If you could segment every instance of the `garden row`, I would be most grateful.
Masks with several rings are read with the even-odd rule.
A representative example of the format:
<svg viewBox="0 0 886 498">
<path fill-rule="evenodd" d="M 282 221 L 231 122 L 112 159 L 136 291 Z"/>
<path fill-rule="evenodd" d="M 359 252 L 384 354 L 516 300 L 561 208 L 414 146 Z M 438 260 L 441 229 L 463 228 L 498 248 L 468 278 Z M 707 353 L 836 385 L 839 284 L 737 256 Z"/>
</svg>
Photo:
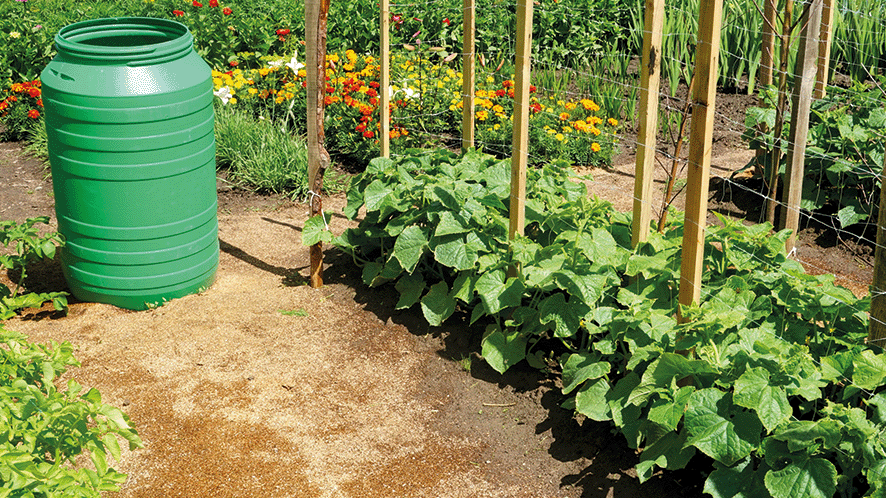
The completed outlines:
<svg viewBox="0 0 886 498">
<path fill-rule="evenodd" d="M 352 218 L 365 207 L 360 225 L 333 239 L 319 216 L 308 221 L 303 232 L 303 243 L 331 242 L 354 257 L 368 286 L 392 285 L 399 293 L 398 309 L 416 308 L 433 327 L 457 313 L 483 330 L 482 357 L 500 373 L 522 361 L 561 376 L 566 405 L 595 421 L 612 421 L 631 447 L 642 450 L 637 468 L 641 481 L 650 478 L 656 467 L 679 470 L 695 458 L 712 458 L 714 467 L 703 489 L 716 498 L 742 496 L 785 498 L 845 496 L 886 497 L 886 353 L 865 344 L 869 302 L 834 284 L 832 275 L 810 276 L 783 252 L 787 231 L 773 235 L 767 223 L 748 227 L 721 217 L 721 227 L 709 227 L 705 243 L 704 280 L 700 304 L 678 310 L 677 294 L 683 225 L 679 216 L 635 249 L 630 249 L 630 217 L 591 197 L 562 162 L 529 171 L 525 236 L 508 241 L 509 162 L 475 152 L 462 156 L 440 151 L 431 156 L 377 159 L 351 183 L 345 214 Z"/>
</svg>

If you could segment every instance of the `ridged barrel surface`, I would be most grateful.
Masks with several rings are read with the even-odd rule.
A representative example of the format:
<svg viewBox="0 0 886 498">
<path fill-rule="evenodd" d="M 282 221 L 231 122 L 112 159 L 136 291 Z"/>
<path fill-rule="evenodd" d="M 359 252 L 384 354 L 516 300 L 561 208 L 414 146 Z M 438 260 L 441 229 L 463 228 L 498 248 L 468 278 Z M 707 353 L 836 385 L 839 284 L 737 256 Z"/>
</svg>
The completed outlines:
<svg viewBox="0 0 886 498">
<path fill-rule="evenodd" d="M 140 18 L 113 18 L 76 23 L 62 29 L 55 38 L 58 54 L 41 74 L 47 133 L 59 231 L 67 238 L 62 254 L 63 270 L 72 293 L 80 300 L 102 302 L 130 309 L 144 309 L 207 288 L 214 280 L 219 258 L 216 185 L 213 96 L 210 67 L 193 51 L 193 38 L 184 25 L 168 20 Z"/>
</svg>

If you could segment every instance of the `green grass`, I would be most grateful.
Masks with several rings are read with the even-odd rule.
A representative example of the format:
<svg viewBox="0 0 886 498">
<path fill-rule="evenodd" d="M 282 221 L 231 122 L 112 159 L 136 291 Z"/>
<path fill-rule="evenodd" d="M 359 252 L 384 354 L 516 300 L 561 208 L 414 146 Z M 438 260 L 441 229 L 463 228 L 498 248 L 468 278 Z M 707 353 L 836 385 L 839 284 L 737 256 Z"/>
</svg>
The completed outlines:
<svg viewBox="0 0 886 498">
<path fill-rule="evenodd" d="M 217 164 L 219 168 L 227 168 L 231 180 L 253 186 L 257 191 L 285 194 L 294 199 L 304 197 L 307 192 L 307 150 L 306 143 L 303 139 L 291 136 L 269 120 L 257 120 L 245 113 L 237 111 L 227 106 L 218 105 L 216 116 L 216 136 Z"/>
</svg>

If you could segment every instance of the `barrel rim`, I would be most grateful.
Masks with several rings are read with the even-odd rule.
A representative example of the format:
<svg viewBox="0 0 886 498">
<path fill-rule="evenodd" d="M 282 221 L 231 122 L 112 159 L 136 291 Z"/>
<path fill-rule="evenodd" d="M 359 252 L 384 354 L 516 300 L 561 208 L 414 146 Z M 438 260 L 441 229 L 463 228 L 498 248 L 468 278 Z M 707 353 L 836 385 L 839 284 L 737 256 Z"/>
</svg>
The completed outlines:
<svg viewBox="0 0 886 498">
<path fill-rule="evenodd" d="M 111 62 L 142 62 L 148 59 L 164 59 L 179 53 L 186 54 L 193 49 L 193 36 L 184 24 L 172 20 L 146 17 L 114 17 L 82 21 L 65 26 L 56 34 L 55 43 L 59 53 L 86 59 Z M 155 43 L 113 46 L 84 43 L 88 41 L 106 37 L 108 33 L 115 31 L 120 32 L 125 30 L 130 36 L 140 33 L 167 36 L 168 40 Z"/>
</svg>

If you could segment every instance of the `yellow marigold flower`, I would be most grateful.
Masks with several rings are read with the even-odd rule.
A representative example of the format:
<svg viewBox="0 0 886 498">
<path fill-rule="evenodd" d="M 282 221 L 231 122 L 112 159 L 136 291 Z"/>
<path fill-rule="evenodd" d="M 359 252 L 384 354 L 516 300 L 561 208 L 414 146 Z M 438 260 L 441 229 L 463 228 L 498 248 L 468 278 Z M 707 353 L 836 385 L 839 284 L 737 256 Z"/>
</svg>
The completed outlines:
<svg viewBox="0 0 886 498">
<path fill-rule="evenodd" d="M 600 144 L 596 142 L 595 142 L 591 144 L 591 150 L 594 152 L 600 152 L 601 148 Z"/>
<path fill-rule="evenodd" d="M 565 112 L 559 114 L 559 118 L 561 121 L 565 121 L 569 120 L 569 114 Z"/>
<path fill-rule="evenodd" d="M 352 63 L 356 62 L 358 57 L 354 50 L 350 49 L 347 49 L 345 53 L 346 58 Z"/>
<path fill-rule="evenodd" d="M 495 82 L 495 78 L 494 77 L 490 75 L 491 76 L 487 76 L 486 81 L 488 83 L 493 83 Z"/>
<path fill-rule="evenodd" d="M 477 120 L 481 121 L 485 121 L 488 117 L 489 116 L 487 111 L 483 110 L 477 112 L 476 115 Z"/>
<path fill-rule="evenodd" d="M 609 124 L 614 127 L 617 126 L 618 126 L 619 123 L 617 119 L 613 118 L 609 118 L 608 121 Z"/>
<path fill-rule="evenodd" d="M 600 110 L 600 107 L 593 101 L 589 99 L 583 99 L 582 98 L 581 103 L 584 108 L 585 109 L 592 112 L 596 112 Z"/>
<path fill-rule="evenodd" d="M 339 62 L 340 58 L 337 54 L 327 54 L 326 59 L 328 61 L 335 62 Z"/>
<path fill-rule="evenodd" d="M 565 106 L 565 102 L 562 100 L 558 100 L 557 103 L 557 105 L 561 106 Z"/>
<path fill-rule="evenodd" d="M 457 77 L 455 72 L 453 69 L 449 68 L 448 67 L 446 73 L 449 78 L 455 78 Z"/>
<path fill-rule="evenodd" d="M 600 124 L 602 124 L 602 120 L 600 117 L 596 116 L 590 116 L 587 121 L 590 125 L 594 126 Z"/>
<path fill-rule="evenodd" d="M 250 95 L 254 95 L 258 93 L 258 90 L 254 88 L 250 88 L 249 87 L 248 92 Z"/>
<path fill-rule="evenodd" d="M 302 78 L 306 77 L 306 70 L 302 69 L 298 71 L 297 76 Z"/>
<path fill-rule="evenodd" d="M 367 64 L 371 64 L 375 62 L 375 58 L 373 56 L 369 55 L 364 58 L 364 62 Z"/>
<path fill-rule="evenodd" d="M 498 130 L 502 127 L 501 126 L 500 124 L 496 124 L 493 126 L 493 130 L 497 131 Z"/>
<path fill-rule="evenodd" d="M 221 88 L 219 87 L 223 86 L 223 81 L 222 79 L 218 77 L 214 77 L 213 80 L 213 84 L 216 89 Z"/>
<path fill-rule="evenodd" d="M 565 138 L 563 134 L 559 133 L 558 133 L 555 135 L 555 139 L 559 140 L 557 141 L 563 142 Z"/>
<path fill-rule="evenodd" d="M 591 127 L 590 129 L 590 133 L 594 134 L 592 135 L 598 136 L 602 133 L 601 132 L 598 128 L 594 127 Z"/>
<path fill-rule="evenodd" d="M 575 109 L 577 106 L 578 105 L 574 102 L 570 101 L 565 104 L 565 108 L 570 111 Z"/>
<path fill-rule="evenodd" d="M 478 104 L 487 109 L 491 109 L 494 105 L 491 100 L 486 99 L 482 99 L 478 101 Z"/>
<path fill-rule="evenodd" d="M 571 127 L 567 126 L 563 126 L 562 129 L 563 133 L 571 133 L 574 131 Z"/>
<path fill-rule="evenodd" d="M 475 96 L 479 98 L 484 99 L 488 97 L 488 93 L 484 90 L 480 89 L 482 90 L 476 90 L 475 92 Z"/>
<path fill-rule="evenodd" d="M 503 113 L 504 111 L 503 107 L 500 105 L 494 105 L 492 108 L 493 112 L 497 113 Z"/>
<path fill-rule="evenodd" d="M 355 66 L 354 65 L 350 63 L 347 63 L 343 65 L 344 70 L 349 72 L 354 70 L 355 68 Z"/>
<path fill-rule="evenodd" d="M 232 97 L 229 101 L 230 104 L 236 104 L 238 100 L 237 99 L 236 97 Z"/>
</svg>

